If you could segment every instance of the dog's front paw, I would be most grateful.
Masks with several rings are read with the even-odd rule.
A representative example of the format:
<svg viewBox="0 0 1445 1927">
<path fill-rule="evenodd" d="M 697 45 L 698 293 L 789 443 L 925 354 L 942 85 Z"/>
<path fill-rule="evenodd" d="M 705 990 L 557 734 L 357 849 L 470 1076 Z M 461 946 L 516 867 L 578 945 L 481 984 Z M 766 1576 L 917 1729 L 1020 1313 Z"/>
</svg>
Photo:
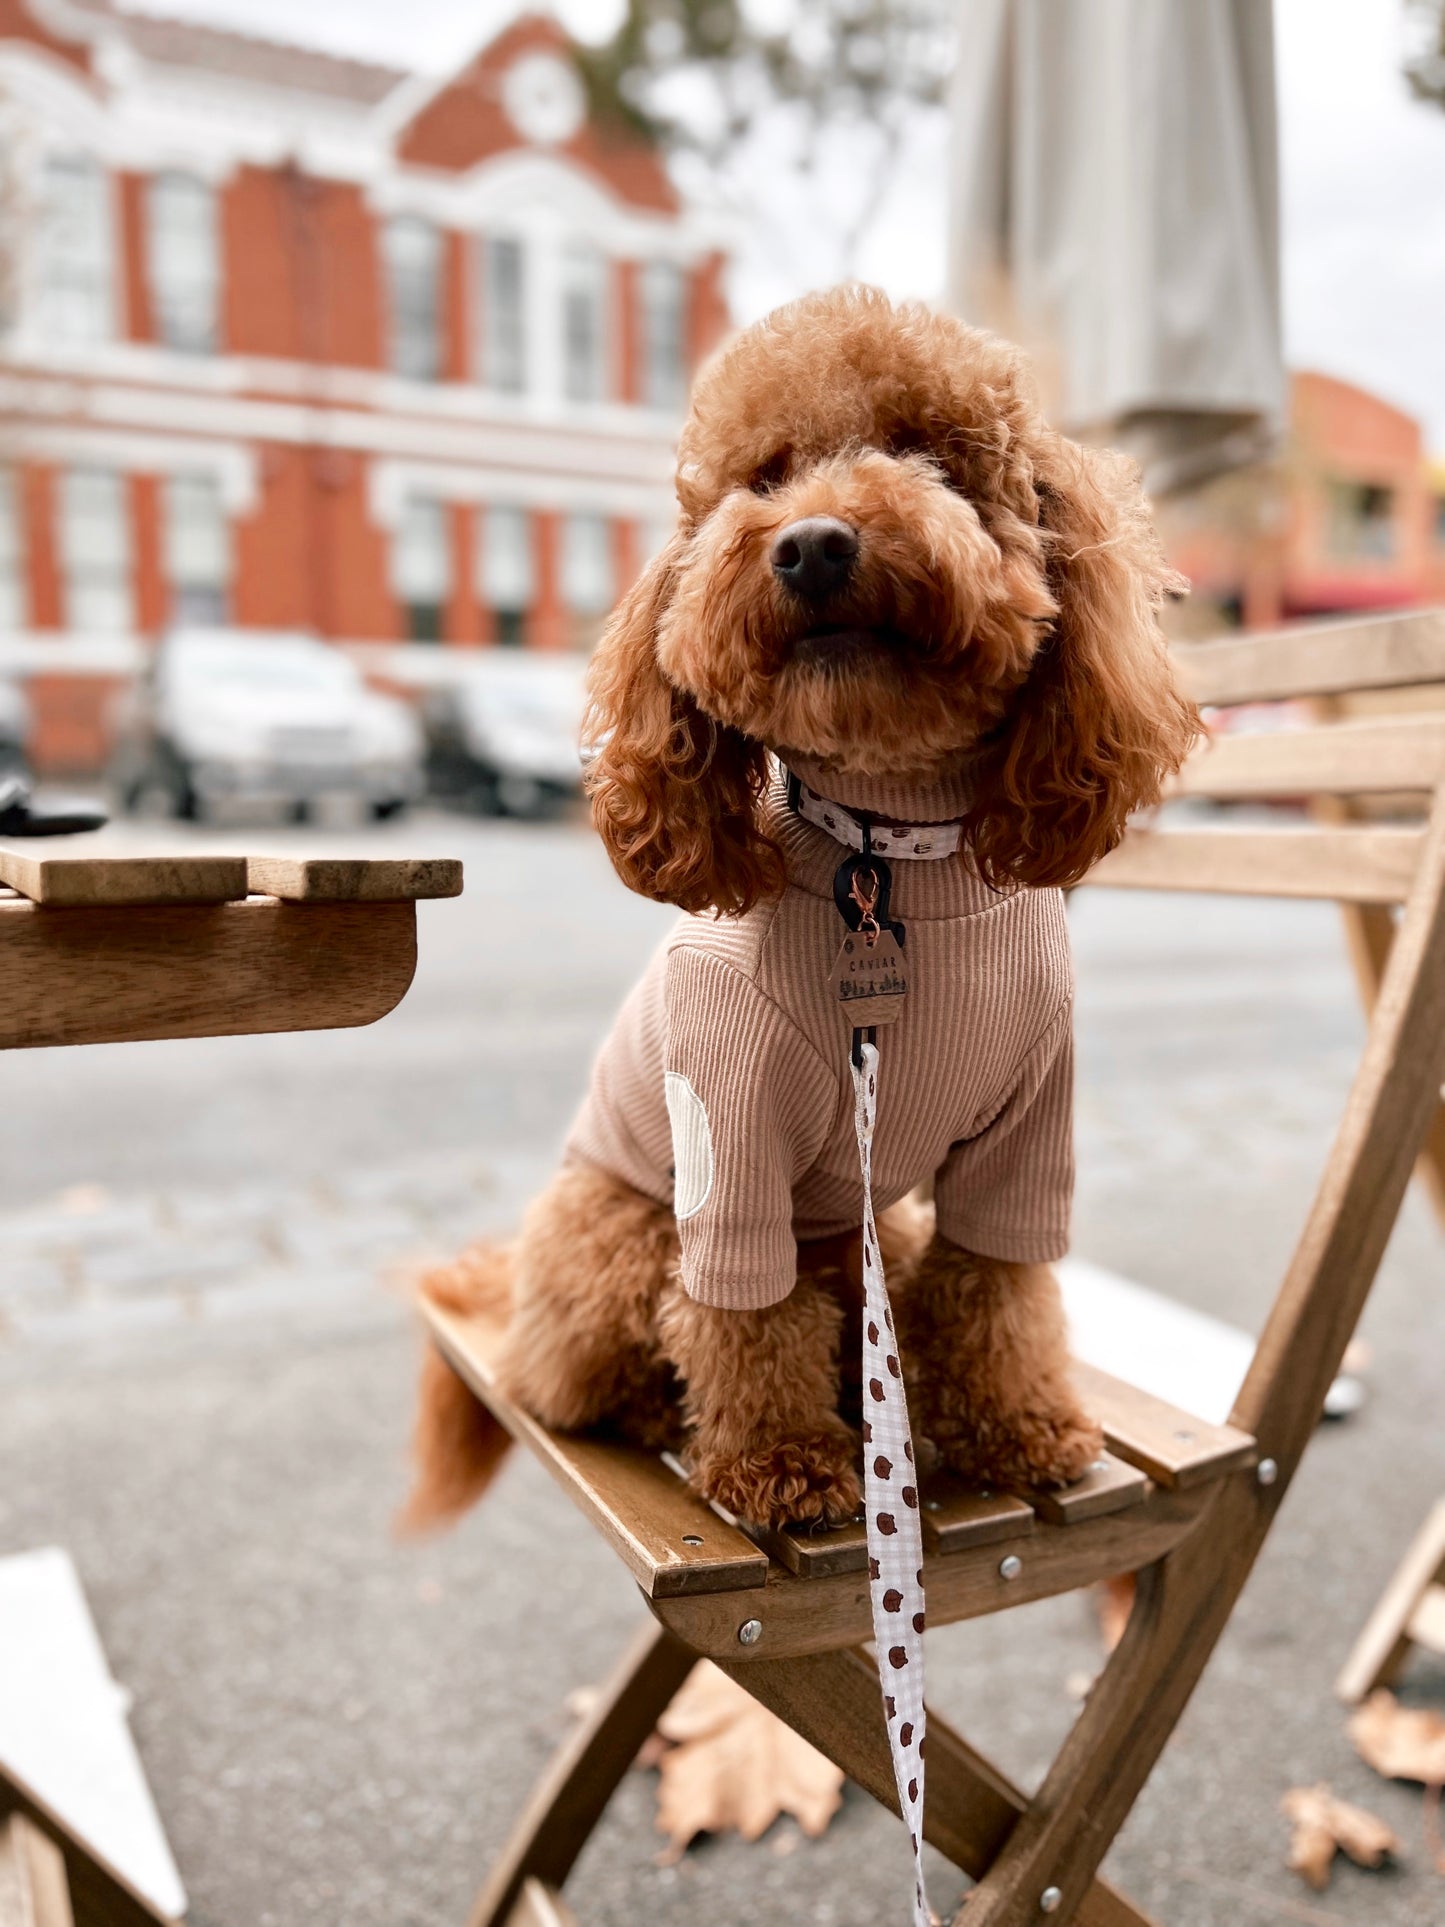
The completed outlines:
<svg viewBox="0 0 1445 1927">
<path fill-rule="evenodd" d="M 759 1527 L 778 1528 L 795 1523 L 838 1525 L 853 1517 L 861 1504 L 861 1489 L 856 1467 L 853 1435 L 844 1429 L 762 1442 L 741 1453 L 702 1452 L 693 1459 L 692 1481 L 705 1498 L 718 1504 L 744 1522 Z"/>
<path fill-rule="evenodd" d="M 1073 1404 L 1027 1406 L 1011 1412 L 979 1417 L 967 1435 L 938 1443 L 949 1468 L 976 1483 L 1016 1491 L 1036 1486 L 1059 1487 L 1071 1485 L 1083 1477 L 1104 1450 L 1101 1427 Z"/>
</svg>

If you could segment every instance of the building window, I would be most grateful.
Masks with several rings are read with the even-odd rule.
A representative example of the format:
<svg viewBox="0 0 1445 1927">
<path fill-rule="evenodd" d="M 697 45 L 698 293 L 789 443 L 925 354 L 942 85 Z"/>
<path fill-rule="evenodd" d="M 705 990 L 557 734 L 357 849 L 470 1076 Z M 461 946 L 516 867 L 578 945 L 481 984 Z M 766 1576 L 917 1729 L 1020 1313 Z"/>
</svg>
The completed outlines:
<svg viewBox="0 0 1445 1927">
<path fill-rule="evenodd" d="M 227 622 L 229 609 L 230 558 L 227 526 L 220 488 L 214 477 L 203 475 L 184 475 L 169 477 L 165 483 L 164 557 L 171 598 L 171 619 L 177 626 L 218 626 Z"/>
<path fill-rule="evenodd" d="M 448 521 L 445 504 L 431 497 L 413 496 L 405 500 L 393 547 L 392 586 L 404 610 L 406 637 L 413 642 L 441 641 L 445 606 L 451 591 L 451 562 Z"/>
<path fill-rule="evenodd" d="M 1393 490 L 1386 486 L 1348 481 L 1332 481 L 1327 484 L 1328 498 L 1327 544 L 1332 557 L 1345 560 L 1388 560 L 1395 554 L 1396 544 L 1395 499 Z"/>
<path fill-rule="evenodd" d="M 166 172 L 153 177 L 148 192 L 148 264 L 153 317 L 157 339 L 167 346 L 191 352 L 210 352 L 215 349 L 219 285 L 219 261 L 214 190 L 204 181 L 184 173 Z"/>
<path fill-rule="evenodd" d="M 527 388 L 527 372 L 525 313 L 526 291 L 525 256 L 522 241 L 513 237 L 488 237 L 480 248 L 481 275 L 480 306 L 482 325 L 478 362 L 484 384 L 496 392 L 521 395 Z"/>
<path fill-rule="evenodd" d="M 21 538 L 21 517 L 20 494 L 16 476 L 11 470 L 0 469 L 0 631 L 17 629 L 24 626 L 26 609 L 24 586 L 24 545 Z"/>
<path fill-rule="evenodd" d="M 86 156 L 50 157 L 43 167 L 37 227 L 38 332 L 46 342 L 87 343 L 109 339 L 115 331 L 115 282 L 109 178 L 99 164 Z"/>
<path fill-rule="evenodd" d="M 391 329 L 391 365 L 394 372 L 413 379 L 436 380 L 440 374 L 440 291 L 442 256 L 442 235 L 434 226 L 416 217 L 402 217 L 387 223 L 384 245 L 388 281 Z"/>
<path fill-rule="evenodd" d="M 601 515 L 581 513 L 568 516 L 563 523 L 561 566 L 562 601 L 577 620 L 573 638 L 580 644 L 589 645 L 597 634 L 598 620 L 610 610 L 617 591 L 611 524 Z"/>
<path fill-rule="evenodd" d="M 74 469 L 64 473 L 61 490 L 60 549 L 64 588 L 66 626 L 79 631 L 125 631 L 133 625 L 131 549 L 125 478 L 112 470 Z"/>
<path fill-rule="evenodd" d="M 608 264 L 604 256 L 594 248 L 576 245 L 564 251 L 562 284 L 564 365 L 564 390 L 567 400 L 598 401 L 607 397 L 608 328 L 607 323 Z"/>
<path fill-rule="evenodd" d="M 524 508 L 506 505 L 488 506 L 479 518 L 477 587 L 482 603 L 491 613 L 496 642 L 519 647 L 526 643 L 527 615 L 536 594 L 534 553 L 531 518 Z"/>
<path fill-rule="evenodd" d="M 675 410 L 685 401 L 687 382 L 685 342 L 685 281 L 682 271 L 671 263 L 653 262 L 644 266 L 640 278 L 642 356 L 642 398 L 648 407 Z"/>
</svg>

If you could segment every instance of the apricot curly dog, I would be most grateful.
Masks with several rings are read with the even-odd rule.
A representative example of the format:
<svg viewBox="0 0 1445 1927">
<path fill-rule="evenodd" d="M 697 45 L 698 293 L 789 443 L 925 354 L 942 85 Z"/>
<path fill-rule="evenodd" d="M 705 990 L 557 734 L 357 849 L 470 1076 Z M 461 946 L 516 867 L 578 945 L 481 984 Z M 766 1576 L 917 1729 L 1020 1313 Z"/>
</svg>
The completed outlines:
<svg viewBox="0 0 1445 1927">
<path fill-rule="evenodd" d="M 834 877 L 850 849 L 883 849 L 907 954 L 907 994 L 882 1039 L 873 1185 L 914 1424 L 952 1468 L 1001 1487 L 1073 1481 L 1100 1447 L 1070 1384 L 1065 1327 L 1050 1262 L 1064 1253 L 1071 1184 L 1071 974 L 1061 892 L 1118 841 L 1130 812 L 1153 801 L 1198 734 L 1196 713 L 1174 688 L 1155 612 L 1177 581 L 1164 566 L 1130 464 L 1048 429 L 1018 352 L 952 319 L 852 287 L 795 302 L 739 336 L 699 377 L 678 453 L 678 530 L 618 609 L 593 661 L 590 790 L 595 822 L 623 882 L 686 913 L 619 1015 L 556 1177 L 506 1249 L 476 1248 L 424 1284 L 438 1301 L 506 1320 L 499 1379 L 510 1398 L 554 1428 L 599 1427 L 683 1452 L 698 1490 L 748 1522 L 841 1521 L 860 1503 L 857 1364 L 858 1245 L 862 1200 L 848 1063 L 850 1028 L 832 970 L 846 932 Z M 414 1524 L 458 1511 L 489 1479 L 505 1445 L 500 1430 L 437 1358 L 428 1357 L 419 1422 Z M 908 1197 L 932 1181 L 934 1215 Z"/>
</svg>

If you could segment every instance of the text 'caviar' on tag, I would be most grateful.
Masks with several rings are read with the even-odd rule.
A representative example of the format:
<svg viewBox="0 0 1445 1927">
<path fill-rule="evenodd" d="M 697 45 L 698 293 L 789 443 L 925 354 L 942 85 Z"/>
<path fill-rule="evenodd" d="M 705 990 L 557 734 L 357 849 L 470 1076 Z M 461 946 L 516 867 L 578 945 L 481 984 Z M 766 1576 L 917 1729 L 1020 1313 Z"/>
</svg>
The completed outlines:
<svg viewBox="0 0 1445 1927">
<path fill-rule="evenodd" d="M 854 1029 L 891 1024 L 900 1014 L 907 988 L 903 947 L 886 925 L 875 932 L 856 932 L 846 936 L 835 963 L 832 979 L 836 995 L 850 1025 Z"/>
</svg>

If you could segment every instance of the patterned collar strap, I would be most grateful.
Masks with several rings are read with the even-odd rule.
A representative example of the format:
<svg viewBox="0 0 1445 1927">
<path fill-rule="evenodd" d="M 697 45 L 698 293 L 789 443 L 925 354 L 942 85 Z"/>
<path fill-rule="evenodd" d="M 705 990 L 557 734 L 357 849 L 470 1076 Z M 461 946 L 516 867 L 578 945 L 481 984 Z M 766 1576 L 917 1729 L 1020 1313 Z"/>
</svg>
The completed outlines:
<svg viewBox="0 0 1445 1927">
<path fill-rule="evenodd" d="M 910 826 L 883 823 L 861 815 L 821 796 L 790 771 L 788 775 L 788 800 L 795 813 L 853 851 L 864 851 L 865 837 L 871 841 L 871 851 L 888 859 L 928 861 L 947 858 L 958 853 L 962 842 L 962 824 L 958 821 Z"/>
</svg>

